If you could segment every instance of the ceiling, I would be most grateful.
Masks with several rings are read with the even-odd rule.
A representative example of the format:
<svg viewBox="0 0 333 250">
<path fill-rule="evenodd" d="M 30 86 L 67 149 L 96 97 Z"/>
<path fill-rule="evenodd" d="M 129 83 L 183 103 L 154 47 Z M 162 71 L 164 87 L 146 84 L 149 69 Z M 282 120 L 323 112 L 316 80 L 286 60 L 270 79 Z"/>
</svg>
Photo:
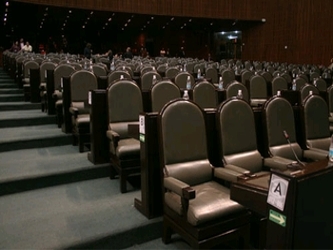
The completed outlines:
<svg viewBox="0 0 333 250">
<path fill-rule="evenodd" d="M 207 32 L 240 31 L 259 23 L 258 21 L 230 20 L 221 20 L 203 18 L 179 17 L 135 14 L 131 13 L 121 13 L 73 9 L 58 7 L 23 3 L 7 0 L 0 4 L 0 15 L 4 16 L 0 26 L 0 31 L 3 37 L 1 46 L 10 46 L 13 40 L 17 40 L 22 37 L 31 41 L 45 42 L 51 36 L 59 40 L 64 37 L 70 40 L 80 39 L 85 41 L 87 37 L 104 37 L 112 39 L 116 37 L 129 36 L 137 36 L 143 33 L 147 34 L 152 37 L 160 33 L 177 32 L 186 32 L 186 30 Z"/>
</svg>

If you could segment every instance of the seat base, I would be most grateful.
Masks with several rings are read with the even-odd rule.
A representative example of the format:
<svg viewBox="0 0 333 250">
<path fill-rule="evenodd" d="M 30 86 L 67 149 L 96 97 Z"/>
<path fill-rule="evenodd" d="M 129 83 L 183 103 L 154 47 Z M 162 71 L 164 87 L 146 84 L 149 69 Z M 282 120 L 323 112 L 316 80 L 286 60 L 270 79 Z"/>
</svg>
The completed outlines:
<svg viewBox="0 0 333 250">
<path fill-rule="evenodd" d="M 168 207 L 164 205 L 163 226 L 163 232 L 162 239 L 165 244 L 170 243 L 172 234 L 175 233 L 179 234 L 192 248 L 199 249 L 207 249 L 218 246 L 229 241 L 237 240 L 238 244 L 237 249 L 247 249 L 250 245 L 250 219 L 251 215 L 248 211 L 244 210 L 244 212 L 235 214 L 236 215 L 224 220 L 217 220 L 214 222 L 195 227 L 191 225 L 183 218 L 176 214 Z"/>
<path fill-rule="evenodd" d="M 110 162 L 110 179 L 115 179 L 117 175 L 118 176 L 120 181 L 120 192 L 122 193 L 126 193 L 127 191 L 127 180 L 129 176 L 140 175 L 141 171 L 140 163 L 140 159 L 136 159 L 123 161 L 119 161 L 116 157 L 111 155 Z M 132 167 L 126 167 L 128 166 L 134 166 Z"/>
</svg>

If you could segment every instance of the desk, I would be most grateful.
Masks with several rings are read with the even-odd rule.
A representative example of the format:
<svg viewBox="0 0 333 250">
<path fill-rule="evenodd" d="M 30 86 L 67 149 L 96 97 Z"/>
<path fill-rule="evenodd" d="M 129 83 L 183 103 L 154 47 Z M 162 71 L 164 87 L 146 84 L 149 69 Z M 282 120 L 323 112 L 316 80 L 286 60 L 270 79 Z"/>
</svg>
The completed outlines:
<svg viewBox="0 0 333 250">
<path fill-rule="evenodd" d="M 326 159 L 316 162 L 308 163 L 305 169 L 300 171 L 288 170 L 282 171 L 272 170 L 269 175 L 241 180 L 231 185 L 230 198 L 247 207 L 253 211 L 267 217 L 266 238 L 265 249 L 299 249 L 312 248 L 316 249 L 331 248 L 333 245 L 333 215 L 332 211 L 331 194 L 329 190 L 333 190 L 333 165 Z M 268 180 L 272 179 L 274 174 L 274 180 L 281 180 L 281 183 L 287 183 L 285 193 L 281 195 L 285 200 L 283 209 L 267 203 L 268 191 L 272 192 L 275 183 L 268 185 Z M 275 222 L 272 214 L 276 217 L 277 213 L 280 218 L 284 218 L 282 223 Z"/>
</svg>

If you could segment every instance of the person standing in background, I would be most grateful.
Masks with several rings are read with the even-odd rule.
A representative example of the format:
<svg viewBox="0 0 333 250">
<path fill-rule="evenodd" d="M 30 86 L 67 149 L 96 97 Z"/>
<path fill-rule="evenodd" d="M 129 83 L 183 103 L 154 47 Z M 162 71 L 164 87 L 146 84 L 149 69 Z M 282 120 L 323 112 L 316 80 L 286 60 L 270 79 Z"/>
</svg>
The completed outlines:
<svg viewBox="0 0 333 250">
<path fill-rule="evenodd" d="M 20 49 L 22 50 L 25 44 L 24 45 L 24 40 L 22 37 L 20 40 Z"/>
<path fill-rule="evenodd" d="M 22 51 L 25 52 L 32 52 L 32 47 L 29 43 L 28 40 L 24 46 L 23 45 Z"/>
<path fill-rule="evenodd" d="M 127 58 L 132 59 L 133 57 L 133 53 L 132 55 L 131 48 L 129 47 L 127 47 L 126 52 L 123 54 L 123 58 L 126 59 Z"/>
<path fill-rule="evenodd" d="M 91 59 L 92 52 L 91 45 L 90 43 L 87 43 L 85 48 L 84 49 L 84 57 L 88 59 Z"/>
<path fill-rule="evenodd" d="M 15 41 L 10 49 L 10 51 L 15 53 L 21 50 L 21 49 L 19 45 L 18 41 L 16 41 L 16 43 Z"/>
</svg>

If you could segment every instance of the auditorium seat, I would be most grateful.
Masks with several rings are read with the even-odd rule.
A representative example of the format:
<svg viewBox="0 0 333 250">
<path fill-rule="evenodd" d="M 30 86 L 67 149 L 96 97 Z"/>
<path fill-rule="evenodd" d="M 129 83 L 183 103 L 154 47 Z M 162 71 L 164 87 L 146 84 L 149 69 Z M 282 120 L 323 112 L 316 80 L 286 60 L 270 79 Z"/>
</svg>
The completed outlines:
<svg viewBox="0 0 333 250">
<path fill-rule="evenodd" d="M 217 92 L 215 86 L 211 83 L 205 80 L 203 81 L 197 82 L 193 87 L 193 101 L 197 104 L 203 109 L 212 108 L 216 108 L 218 104 Z"/>
<path fill-rule="evenodd" d="M 121 193 L 127 192 L 127 183 L 128 176 L 140 174 L 140 141 L 134 138 L 131 138 L 128 132 L 128 124 L 139 124 L 139 115 L 143 110 L 143 105 L 141 91 L 137 84 L 134 81 L 125 79 L 114 81 L 107 89 L 108 127 L 107 134 L 110 144 L 110 178 L 113 179 L 118 175 L 120 180 L 120 189 Z"/>
<path fill-rule="evenodd" d="M 23 77 L 22 79 L 23 83 L 24 97 L 25 101 L 29 101 L 30 99 L 30 70 L 33 69 L 39 69 L 39 63 L 33 60 L 28 60 L 26 61 L 25 61 L 23 69 Z"/>
<path fill-rule="evenodd" d="M 277 76 L 273 78 L 271 85 L 272 92 L 272 96 L 275 95 L 276 95 L 278 90 L 288 90 L 288 85 L 287 81 L 284 77 L 280 76 Z"/>
<path fill-rule="evenodd" d="M 330 134 L 328 114 L 328 107 L 326 101 L 320 96 L 316 94 L 308 95 L 304 100 L 302 106 L 302 110 L 301 114 L 302 120 L 302 125 L 304 136 L 304 144 L 306 145 L 306 149 L 314 150 L 322 154 L 323 159 L 327 157 L 331 141 Z"/>
<path fill-rule="evenodd" d="M 114 82 L 116 80 L 122 79 L 120 78 L 123 77 L 125 79 L 132 79 L 131 75 L 126 71 L 122 70 L 117 70 L 110 72 L 108 75 L 108 84 L 110 84 Z"/>
<path fill-rule="evenodd" d="M 151 103 L 151 108 L 152 112 L 160 112 L 164 105 L 170 101 L 181 97 L 181 92 L 179 87 L 174 83 L 170 80 L 161 80 L 151 87 L 150 95 Z"/>
<path fill-rule="evenodd" d="M 62 87 L 63 77 L 68 77 L 75 71 L 74 67 L 68 64 L 60 64 L 55 68 L 54 73 L 54 91 L 52 95 L 55 100 L 56 120 L 58 127 L 60 128 L 62 124 L 63 120 L 63 110 L 62 91 Z"/>
<path fill-rule="evenodd" d="M 73 146 L 78 144 L 79 148 L 79 152 L 84 152 L 84 146 L 90 143 L 90 106 L 88 102 L 89 100 L 89 91 L 92 90 L 97 89 L 97 79 L 93 72 L 85 70 L 80 70 L 73 73 L 70 78 L 70 90 L 71 102 L 69 110 L 72 115 L 72 126 Z"/>
<path fill-rule="evenodd" d="M 188 77 L 190 78 L 191 82 L 191 88 L 193 88 L 194 83 L 195 85 L 195 80 L 193 76 L 188 72 L 184 71 L 186 72 L 179 72 L 175 77 L 174 81 L 177 86 L 181 89 L 186 89 L 187 81 Z"/>
<path fill-rule="evenodd" d="M 232 82 L 228 85 L 227 85 L 225 89 L 226 91 L 226 97 L 227 99 L 238 95 L 238 91 L 240 90 L 242 91 L 243 99 L 248 102 L 249 102 L 249 96 L 248 91 L 245 85 L 239 82 L 235 81 L 233 82 Z"/>
<path fill-rule="evenodd" d="M 264 134 L 265 146 L 266 144 L 265 150 L 270 157 L 265 158 L 265 166 L 269 160 L 271 164 L 280 163 L 290 164 L 294 161 L 314 161 L 320 159 L 322 155 L 311 150 L 302 150 L 296 139 L 296 131 L 294 113 L 292 106 L 285 98 L 278 96 L 274 96 L 265 103 L 263 108 Z"/>
<path fill-rule="evenodd" d="M 249 85 L 250 102 L 251 106 L 259 106 L 263 104 L 267 99 L 267 85 L 266 81 L 264 77 L 258 74 L 256 74 L 250 78 Z"/>
<path fill-rule="evenodd" d="M 285 164 L 271 164 L 271 161 L 266 161 L 264 166 L 264 160 L 257 147 L 257 136 L 255 120 L 253 111 L 250 105 L 246 102 L 244 100 L 233 97 L 221 103 L 217 109 L 216 119 L 217 125 L 219 148 L 221 159 L 221 164 L 227 169 L 233 172 L 235 177 L 234 181 L 237 181 L 237 176 L 241 176 L 260 175 L 269 173 L 271 167 L 282 170 L 287 168 Z"/>
<path fill-rule="evenodd" d="M 211 165 L 207 156 L 207 142 L 206 137 L 205 114 L 198 105 L 188 100 L 180 99 L 170 102 L 163 108 L 158 117 L 159 122 L 160 160 L 164 175 L 163 182 L 164 191 L 163 204 L 163 234 L 162 239 L 165 244 L 172 242 L 172 233 L 178 233 L 193 249 L 207 249 L 216 247 L 220 244 L 234 239 L 238 244 L 237 248 L 248 248 L 250 228 L 250 214 L 245 208 L 230 199 L 230 190 L 217 181 L 222 179 L 227 171 L 223 168 L 216 168 Z"/>
<path fill-rule="evenodd" d="M 327 84 L 325 80 L 321 78 L 317 78 L 313 80 L 313 85 L 320 91 L 327 91 Z"/>
<path fill-rule="evenodd" d="M 41 108 L 42 112 L 47 111 L 47 99 L 46 86 L 47 74 L 47 70 L 54 70 L 56 67 L 58 65 L 50 61 L 44 61 L 40 66 L 40 86 L 41 104 Z"/>
<path fill-rule="evenodd" d="M 306 97 L 310 94 L 310 92 L 311 90 L 313 94 L 319 94 L 319 91 L 314 85 L 306 83 L 306 84 L 301 87 L 300 90 L 301 103 L 303 102 Z"/>
<path fill-rule="evenodd" d="M 179 72 L 180 72 L 178 68 L 173 66 L 171 68 L 170 66 L 166 69 L 165 76 L 170 79 L 174 79 Z"/>
<path fill-rule="evenodd" d="M 144 91 L 150 90 L 153 84 L 153 79 L 154 75 L 156 77 L 156 81 L 160 81 L 162 78 L 160 74 L 155 70 L 145 72 L 142 76 L 141 74 L 141 90 Z"/>
</svg>

